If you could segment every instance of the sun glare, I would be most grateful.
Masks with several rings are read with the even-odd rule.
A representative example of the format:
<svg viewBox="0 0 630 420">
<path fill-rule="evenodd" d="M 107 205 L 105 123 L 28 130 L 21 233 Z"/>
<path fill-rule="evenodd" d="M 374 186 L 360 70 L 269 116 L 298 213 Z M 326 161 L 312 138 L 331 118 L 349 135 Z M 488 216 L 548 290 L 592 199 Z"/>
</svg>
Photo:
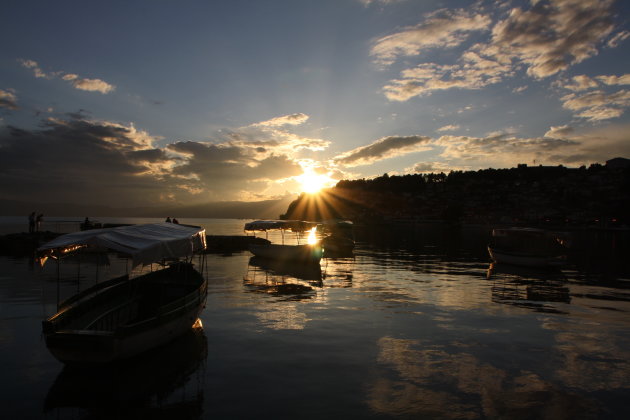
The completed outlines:
<svg viewBox="0 0 630 420">
<path fill-rule="evenodd" d="M 319 174 L 315 173 L 311 168 L 305 168 L 303 174 L 295 178 L 300 183 L 302 192 L 311 193 L 311 194 L 319 192 L 321 189 L 332 185 L 335 182 L 328 175 L 324 174 Z"/>
<path fill-rule="evenodd" d="M 316 227 L 313 227 L 309 232 L 308 239 L 307 237 L 307 242 L 309 245 L 313 245 L 317 243 L 316 231 Z"/>
</svg>

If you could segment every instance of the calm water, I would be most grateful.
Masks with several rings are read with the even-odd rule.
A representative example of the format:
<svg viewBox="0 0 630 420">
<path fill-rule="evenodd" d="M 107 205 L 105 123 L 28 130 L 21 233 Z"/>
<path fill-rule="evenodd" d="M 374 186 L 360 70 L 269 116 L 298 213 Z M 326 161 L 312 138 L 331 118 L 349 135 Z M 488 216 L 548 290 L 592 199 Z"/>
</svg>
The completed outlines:
<svg viewBox="0 0 630 420">
<path fill-rule="evenodd" d="M 321 270 L 273 266 L 250 260 L 249 251 L 227 255 L 208 254 L 205 263 L 210 284 L 207 305 L 201 316 L 203 327 L 132 364 L 101 370 L 67 370 L 47 352 L 41 333 L 41 320 L 55 312 L 58 296 L 66 297 L 101 280 L 128 270 L 125 261 L 110 255 L 110 266 L 97 265 L 92 260 L 68 261 L 60 266 L 63 280 L 58 287 L 55 262 L 41 268 L 28 259 L 0 257 L 0 410 L 3 418 L 81 419 L 86 418 L 505 418 L 624 418 L 630 410 L 630 299 L 626 235 L 603 234 L 574 237 L 580 251 L 572 256 L 573 264 L 559 272 L 522 271 L 506 268 L 491 269 L 485 247 L 488 237 L 487 229 L 425 227 L 378 231 L 357 230 L 358 243 L 353 258 L 322 259 Z M 208 234 L 241 234 L 245 220 L 204 220 L 181 221 L 205 225 Z M 21 219 L 0 218 L 0 229 L 7 230 Z M 144 222 L 156 219 L 117 219 L 108 221 Z"/>
</svg>

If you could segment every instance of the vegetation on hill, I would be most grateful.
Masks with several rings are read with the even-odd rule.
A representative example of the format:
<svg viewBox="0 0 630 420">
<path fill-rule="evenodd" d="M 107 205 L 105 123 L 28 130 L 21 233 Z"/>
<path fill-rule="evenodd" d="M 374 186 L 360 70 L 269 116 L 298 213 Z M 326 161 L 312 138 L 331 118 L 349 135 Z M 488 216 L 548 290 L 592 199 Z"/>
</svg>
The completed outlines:
<svg viewBox="0 0 630 420">
<path fill-rule="evenodd" d="M 290 204 L 282 218 L 319 221 L 326 219 L 339 218 L 369 223 L 439 221 L 474 223 L 573 224 L 595 224 L 609 226 L 629 224 L 630 208 L 630 160 L 617 158 L 614 164 L 594 164 L 589 167 L 574 168 L 519 165 L 510 169 L 488 169 L 476 171 L 453 171 L 447 174 L 443 173 L 418 174 L 397 176 L 384 175 L 373 179 L 341 180 L 335 187 L 322 191 L 316 195 L 303 194 Z"/>
</svg>

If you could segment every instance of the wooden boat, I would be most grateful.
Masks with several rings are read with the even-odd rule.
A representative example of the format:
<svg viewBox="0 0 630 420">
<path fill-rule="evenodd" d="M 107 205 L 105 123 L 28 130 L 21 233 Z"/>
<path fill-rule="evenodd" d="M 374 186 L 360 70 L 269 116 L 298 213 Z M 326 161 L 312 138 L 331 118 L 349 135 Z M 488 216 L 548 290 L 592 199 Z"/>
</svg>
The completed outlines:
<svg viewBox="0 0 630 420">
<path fill-rule="evenodd" d="M 497 263 L 531 267 L 559 267 L 566 264 L 567 254 L 567 248 L 563 245 L 558 237 L 552 233 L 540 229 L 530 228 L 504 228 L 502 229 L 494 229 L 492 233 L 493 238 L 493 242 L 488 245 L 488 251 L 492 260 Z"/>
<path fill-rule="evenodd" d="M 318 264 L 322 258 L 323 252 L 322 246 L 317 240 L 315 235 L 316 225 L 315 223 L 301 221 L 265 220 L 246 223 L 244 229 L 246 231 L 259 231 L 278 230 L 282 232 L 283 241 L 284 243 L 284 232 L 289 231 L 294 232 L 297 236 L 298 244 L 251 244 L 249 247 L 250 252 L 258 257 L 286 261 L 291 261 L 305 263 L 309 264 L 314 263 Z M 308 232 L 308 244 L 299 244 L 300 236 Z"/>
<path fill-rule="evenodd" d="M 319 263 L 322 257 L 323 252 L 322 247 L 318 244 L 289 245 L 275 244 L 262 244 L 258 245 L 252 244 L 249 248 L 251 253 L 258 257 L 267 258 L 277 260 L 283 260 L 307 263 Z"/>
<path fill-rule="evenodd" d="M 170 263 L 166 268 L 131 279 L 124 276 L 98 284 L 68 299 L 59 306 L 57 312 L 43 322 L 43 334 L 49 351 L 60 361 L 67 364 L 95 364 L 111 362 L 129 358 L 165 344 L 188 331 L 192 328 L 205 304 L 207 292 L 207 282 L 188 260 Z M 84 231 L 62 236 L 41 247 L 39 251 L 48 251 L 51 256 L 58 258 L 66 254 L 68 249 L 86 246 L 103 246 L 130 255 L 135 265 L 149 261 L 191 257 L 193 253 L 205 248 L 205 231 L 201 228 L 165 223 Z"/>
<path fill-rule="evenodd" d="M 566 264 L 566 255 L 561 255 L 550 256 L 548 255 L 536 255 L 529 253 L 519 253 L 516 251 L 505 251 L 493 247 L 489 244 L 488 249 L 491 259 L 497 263 L 531 267 L 559 267 Z"/>
</svg>

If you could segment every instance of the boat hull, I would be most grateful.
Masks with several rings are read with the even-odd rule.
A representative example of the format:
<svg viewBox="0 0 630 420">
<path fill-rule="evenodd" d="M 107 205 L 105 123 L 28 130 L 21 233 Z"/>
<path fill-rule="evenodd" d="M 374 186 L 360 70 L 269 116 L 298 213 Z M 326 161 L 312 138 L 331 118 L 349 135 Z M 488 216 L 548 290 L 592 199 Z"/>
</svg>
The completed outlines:
<svg viewBox="0 0 630 420">
<path fill-rule="evenodd" d="M 250 245 L 249 249 L 255 256 L 265 258 L 276 260 L 280 260 L 293 261 L 307 263 L 319 263 L 322 257 L 323 251 L 320 245 L 289 245 L 268 244 L 264 245 Z"/>
<path fill-rule="evenodd" d="M 559 267 L 566 264 L 566 255 L 555 255 L 551 256 L 509 252 L 498 249 L 488 246 L 488 251 L 492 260 L 497 263 L 529 267 Z"/>
<path fill-rule="evenodd" d="M 207 281 L 188 264 L 185 274 L 172 267 L 124 282 L 118 281 L 109 286 L 101 286 L 94 294 L 90 293 L 61 307 L 58 313 L 43 322 L 45 342 L 50 352 L 60 361 L 67 364 L 101 364 L 129 358 L 166 344 L 192 328 L 205 304 L 207 291 Z M 152 302 L 158 295 L 173 297 L 159 302 Z M 179 280 L 182 274 L 186 277 L 184 286 Z"/>
</svg>

